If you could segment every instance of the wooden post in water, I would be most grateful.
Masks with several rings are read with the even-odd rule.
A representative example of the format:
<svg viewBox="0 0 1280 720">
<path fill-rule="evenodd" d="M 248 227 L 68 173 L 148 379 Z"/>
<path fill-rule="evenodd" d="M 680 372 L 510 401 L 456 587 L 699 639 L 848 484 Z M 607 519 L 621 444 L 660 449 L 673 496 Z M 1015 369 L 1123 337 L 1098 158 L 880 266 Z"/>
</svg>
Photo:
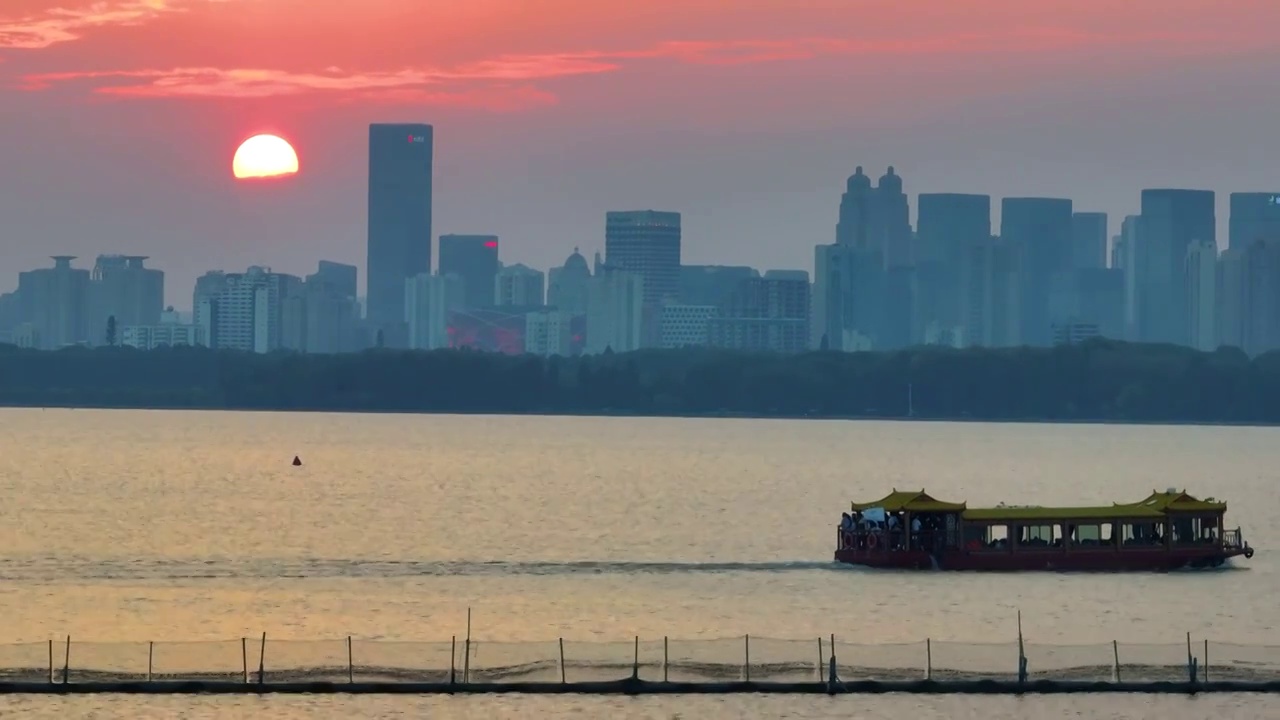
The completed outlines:
<svg viewBox="0 0 1280 720">
<path fill-rule="evenodd" d="M 243 679 L 244 684 L 249 684 L 249 674 L 247 662 L 247 638 L 242 637 L 242 657 Z"/>
<path fill-rule="evenodd" d="M 353 644 L 352 637 L 349 635 L 347 639 L 348 661 L 348 678 L 349 684 L 354 682 L 353 648 Z"/>
<path fill-rule="evenodd" d="M 1186 634 L 1187 654 L 1187 661 L 1189 677 L 1189 681 L 1194 684 L 1197 680 L 1197 664 L 1193 656 L 1190 633 L 1189 630 Z"/>
<path fill-rule="evenodd" d="M 817 667 L 818 681 L 821 682 L 822 678 L 822 670 L 824 662 L 823 640 L 820 636 L 818 639 L 818 654 L 819 660 Z"/>
<path fill-rule="evenodd" d="M 562 684 L 567 684 L 566 676 L 563 637 L 559 638 L 559 659 L 561 679 Z"/>
<path fill-rule="evenodd" d="M 1118 653 L 1118 642 L 1113 640 L 1114 675 L 1116 683 L 1121 682 L 1121 676 L 1120 663 Z"/>
<path fill-rule="evenodd" d="M 258 672 L 258 684 L 261 685 L 265 683 L 265 656 L 266 632 L 262 633 L 260 652 L 260 660 Z"/>
<path fill-rule="evenodd" d="M 744 635 L 744 676 L 745 682 L 751 682 L 750 671 L 750 659 L 749 638 L 749 634 Z"/>
<path fill-rule="evenodd" d="M 53 642 L 51 638 L 48 642 L 48 679 L 50 684 L 55 683 L 54 672 L 53 647 Z"/>
<path fill-rule="evenodd" d="M 456 684 L 456 635 L 451 636 L 451 662 L 449 680 L 450 685 Z"/>
<path fill-rule="evenodd" d="M 148 665 L 147 678 L 147 682 L 151 682 L 153 677 L 153 665 L 154 645 L 154 641 L 149 641 Z"/>
<path fill-rule="evenodd" d="M 1204 641 L 1203 666 L 1203 677 L 1205 682 L 1209 682 L 1209 642 L 1206 637 Z"/>
<path fill-rule="evenodd" d="M 828 691 L 833 692 L 838 679 L 838 661 L 836 653 L 836 648 L 834 634 L 830 634 L 830 659 L 828 667 Z"/>
<path fill-rule="evenodd" d="M 931 680 L 932 661 L 931 656 L 931 638 L 926 638 L 926 669 L 925 680 Z"/>
<path fill-rule="evenodd" d="M 632 679 L 638 679 L 639 661 L 639 655 L 638 648 L 639 640 L 638 636 L 635 636 L 634 645 L 633 672 Z"/>
<path fill-rule="evenodd" d="M 469 667 L 471 639 L 472 613 L 471 608 L 467 607 L 466 641 L 464 645 L 463 684 L 469 684 Z"/>
<path fill-rule="evenodd" d="M 1024 649 L 1024 643 L 1020 610 L 1017 610 L 1017 617 L 1018 639 L 1018 681 L 1020 684 L 1026 682 L 1026 661 Z"/>
<path fill-rule="evenodd" d="M 669 653 L 668 650 L 668 637 L 664 635 L 663 642 L 663 662 L 662 671 L 663 683 L 668 682 Z"/>
<path fill-rule="evenodd" d="M 63 674 L 62 680 L 63 684 L 67 684 L 69 681 L 69 659 L 71 643 L 71 637 L 68 635 L 66 639 Z"/>
</svg>

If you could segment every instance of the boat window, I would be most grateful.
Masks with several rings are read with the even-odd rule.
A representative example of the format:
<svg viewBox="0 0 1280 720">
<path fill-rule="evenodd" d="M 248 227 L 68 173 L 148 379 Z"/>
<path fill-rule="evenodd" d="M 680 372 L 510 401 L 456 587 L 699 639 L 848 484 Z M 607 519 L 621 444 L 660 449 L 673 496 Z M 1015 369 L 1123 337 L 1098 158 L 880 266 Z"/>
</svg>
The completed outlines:
<svg viewBox="0 0 1280 720">
<path fill-rule="evenodd" d="M 1004 525 L 992 525 L 987 527 L 986 540 L 986 546 L 989 548 L 1002 548 L 1008 546 L 1008 526 Z"/>
<path fill-rule="evenodd" d="M 1199 536 L 1202 542 L 1209 543 L 1213 543 L 1217 542 L 1220 536 L 1220 532 L 1219 521 L 1217 517 L 1201 518 L 1201 528 Z"/>
<path fill-rule="evenodd" d="M 1111 524 L 1100 524 L 1085 524 L 1074 526 L 1071 541 L 1074 546 L 1093 547 L 1110 544 L 1111 538 Z"/>
<path fill-rule="evenodd" d="M 1191 517 L 1180 517 L 1172 520 L 1173 538 L 1175 543 L 1182 544 L 1197 544 L 1213 542 L 1216 522 L 1213 518 Z"/>
<path fill-rule="evenodd" d="M 1123 523 L 1123 546 L 1158 546 L 1163 544 L 1163 522 L 1149 522 L 1145 521 L 1134 523 Z"/>
<path fill-rule="evenodd" d="M 1019 541 L 1019 545 L 1024 546 L 1047 546 L 1052 545 L 1056 537 L 1061 537 L 1057 534 L 1055 525 L 1046 524 L 1044 525 L 1025 525 L 1020 528 Z"/>
</svg>

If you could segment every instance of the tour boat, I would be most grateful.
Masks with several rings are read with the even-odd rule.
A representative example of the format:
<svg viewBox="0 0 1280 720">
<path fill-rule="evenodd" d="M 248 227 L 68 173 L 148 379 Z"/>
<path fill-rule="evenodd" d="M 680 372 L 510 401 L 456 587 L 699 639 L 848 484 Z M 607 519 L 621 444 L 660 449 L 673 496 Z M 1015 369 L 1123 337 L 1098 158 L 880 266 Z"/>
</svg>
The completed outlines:
<svg viewBox="0 0 1280 720">
<path fill-rule="evenodd" d="M 1234 556 L 1252 557 L 1255 551 L 1244 541 L 1240 529 L 1227 530 L 1223 523 L 1227 504 L 1210 498 L 1201 500 L 1171 488 L 1135 503 L 1085 507 L 1000 506 L 987 508 L 968 508 L 965 503 L 942 502 L 922 491 L 896 491 L 875 502 L 853 504 L 838 528 L 835 561 L 876 568 L 999 571 L 1165 571 L 1178 569 L 1218 567 Z"/>
</svg>

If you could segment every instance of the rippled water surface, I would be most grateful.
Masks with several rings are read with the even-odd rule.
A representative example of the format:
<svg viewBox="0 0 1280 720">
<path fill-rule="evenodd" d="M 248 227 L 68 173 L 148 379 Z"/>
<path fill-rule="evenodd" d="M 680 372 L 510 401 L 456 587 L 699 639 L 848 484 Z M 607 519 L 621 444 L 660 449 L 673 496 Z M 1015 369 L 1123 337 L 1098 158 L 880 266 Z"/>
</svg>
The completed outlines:
<svg viewBox="0 0 1280 720">
<path fill-rule="evenodd" d="M 467 607 L 473 608 L 473 634 L 485 640 L 679 638 L 838 636 L 864 642 L 1012 640 L 1020 609 L 1028 641 L 1042 643 L 1177 642 L 1186 638 L 1280 644 L 1276 549 L 1280 533 L 1274 478 L 1280 471 L 1280 433 L 1277 429 L 790 421 L 0 410 L 0 631 L 11 641 L 207 640 L 248 637 L 443 640 L 465 633 Z M 1229 501 L 1228 522 L 1239 525 L 1260 553 L 1234 570 L 1160 575 L 990 575 L 881 573 L 833 566 L 834 522 L 849 499 L 875 499 L 892 488 L 924 488 L 939 498 L 985 503 L 1078 504 L 1133 500 L 1170 485 Z M 106 715 L 172 717 L 173 702 L 192 709 L 187 717 L 238 716 L 249 706 L 277 718 L 346 715 L 506 717 L 527 706 L 537 715 L 647 717 L 847 717 L 851 707 L 880 718 L 899 704 L 913 717 L 1144 717 L 1152 698 L 1094 698 L 1089 706 L 1058 700 L 685 698 L 249 699 L 26 698 L 0 700 L 79 716 L 99 706 Z M 1247 698 L 1160 699 L 1161 717 L 1267 716 Z"/>
</svg>

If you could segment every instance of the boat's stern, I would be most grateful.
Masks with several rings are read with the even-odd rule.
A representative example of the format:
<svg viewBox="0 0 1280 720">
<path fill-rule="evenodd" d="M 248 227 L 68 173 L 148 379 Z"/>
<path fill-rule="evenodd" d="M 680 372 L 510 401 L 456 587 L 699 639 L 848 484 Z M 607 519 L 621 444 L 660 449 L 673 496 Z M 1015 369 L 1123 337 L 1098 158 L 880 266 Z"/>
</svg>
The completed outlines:
<svg viewBox="0 0 1280 720">
<path fill-rule="evenodd" d="M 1227 530 L 1223 533 L 1222 548 L 1224 559 L 1228 559 L 1242 556 L 1246 559 L 1251 559 L 1255 551 L 1243 538 L 1241 529 L 1237 528 L 1233 530 Z"/>
</svg>

